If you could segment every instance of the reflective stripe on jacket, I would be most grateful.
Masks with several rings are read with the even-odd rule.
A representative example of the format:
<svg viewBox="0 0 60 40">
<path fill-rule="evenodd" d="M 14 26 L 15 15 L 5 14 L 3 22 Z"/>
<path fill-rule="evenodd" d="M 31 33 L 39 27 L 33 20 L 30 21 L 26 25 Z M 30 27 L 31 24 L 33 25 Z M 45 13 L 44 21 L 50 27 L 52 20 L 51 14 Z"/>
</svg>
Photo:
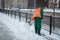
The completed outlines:
<svg viewBox="0 0 60 40">
<path fill-rule="evenodd" d="M 37 8 L 36 10 L 35 8 L 32 18 L 33 19 L 36 17 L 40 17 L 41 19 L 41 15 L 40 11 L 41 13 L 41 8 Z"/>
</svg>

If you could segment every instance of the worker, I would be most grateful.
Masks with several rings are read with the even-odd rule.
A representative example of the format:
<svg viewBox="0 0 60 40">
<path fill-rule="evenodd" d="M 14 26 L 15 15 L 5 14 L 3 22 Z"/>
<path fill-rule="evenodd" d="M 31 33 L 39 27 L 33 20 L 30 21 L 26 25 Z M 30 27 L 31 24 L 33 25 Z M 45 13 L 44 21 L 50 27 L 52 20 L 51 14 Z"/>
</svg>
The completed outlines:
<svg viewBox="0 0 60 40">
<path fill-rule="evenodd" d="M 43 17 L 43 9 L 40 7 L 36 7 L 36 8 L 33 13 L 32 20 L 34 20 L 35 26 L 35 33 L 38 33 L 36 34 L 41 35 L 41 25 Z"/>
</svg>

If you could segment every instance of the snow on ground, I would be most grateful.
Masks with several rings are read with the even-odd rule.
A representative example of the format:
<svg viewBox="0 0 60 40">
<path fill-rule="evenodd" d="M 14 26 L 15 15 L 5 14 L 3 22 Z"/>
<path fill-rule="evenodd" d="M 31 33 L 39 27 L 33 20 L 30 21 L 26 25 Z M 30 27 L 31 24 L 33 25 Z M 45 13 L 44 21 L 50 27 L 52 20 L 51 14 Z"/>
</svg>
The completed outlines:
<svg viewBox="0 0 60 40">
<path fill-rule="evenodd" d="M 34 32 L 34 25 L 30 26 L 31 25 L 27 25 L 29 24 L 23 21 L 23 20 L 19 22 L 19 20 L 17 19 L 12 18 L 7 16 L 6 14 L 0 13 L 0 19 L 6 26 L 7 24 L 7 28 L 8 27 L 10 31 L 14 32 L 14 36 L 20 40 L 59 40 L 60 38 L 60 36 L 57 35 L 52 33 L 52 35 L 49 35 L 49 32 L 43 29 L 41 30 L 41 34 L 42 34 L 44 35 L 40 36 Z"/>
<path fill-rule="evenodd" d="M 20 9 L 21 12 L 28 12 L 26 11 L 30 12 L 35 10 L 34 9 Z M 42 10 L 45 12 L 54 12 L 54 10 L 52 9 L 48 9 L 46 8 Z M 60 10 L 59 9 L 55 9 L 56 14 L 57 13 L 60 13 Z"/>
<path fill-rule="evenodd" d="M 11 40 L 18 39 L 13 35 L 15 34 L 11 31 L 9 29 L 4 23 L 2 23 L 1 19 L 0 22 L 0 40 Z"/>
<path fill-rule="evenodd" d="M 6 8 L 4 9 L 10 10 L 14 10 L 14 11 L 18 10 L 22 12 L 28 12 L 28 13 L 32 11 L 33 13 L 34 9 L 21 9 L 15 8 L 9 9 L 11 8 Z M 54 12 L 54 10 L 50 8 L 46 8 L 42 10 L 45 12 Z M 60 13 L 60 9 L 55 9 L 56 14 L 57 13 Z"/>
<path fill-rule="evenodd" d="M 54 12 L 54 9 L 46 9 L 48 8 L 44 9 L 44 12 Z M 59 9 L 55 9 L 56 14 L 57 13 L 60 13 L 60 10 Z"/>
</svg>

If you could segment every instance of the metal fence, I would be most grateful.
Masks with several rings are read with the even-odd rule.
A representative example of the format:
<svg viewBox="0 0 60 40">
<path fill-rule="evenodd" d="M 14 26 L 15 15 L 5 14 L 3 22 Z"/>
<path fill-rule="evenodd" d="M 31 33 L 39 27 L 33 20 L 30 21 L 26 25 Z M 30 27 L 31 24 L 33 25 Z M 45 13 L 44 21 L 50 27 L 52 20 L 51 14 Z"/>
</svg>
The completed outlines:
<svg viewBox="0 0 60 40">
<path fill-rule="evenodd" d="M 50 27 L 52 27 L 52 29 L 51 29 L 53 33 L 60 35 L 60 18 L 56 17 L 44 16 L 43 21 L 42 23 L 48 26 L 43 26 L 42 28 L 48 31 L 50 31 Z M 54 21 L 53 23 L 53 19 L 54 17 Z M 53 26 L 53 24 L 54 24 L 54 25 Z"/>
<path fill-rule="evenodd" d="M 60 35 L 60 18 L 50 16 L 44 15 L 42 24 L 44 25 L 44 24 L 49 26 L 43 26 L 42 28 L 48 31 L 51 31 L 52 29 L 52 33 L 54 33 L 58 35 Z M 31 13 L 29 14 L 30 13 L 25 13 L 18 10 L 14 10 L 4 9 L 0 9 L 0 11 L 4 13 L 9 16 L 14 17 L 15 20 L 18 15 L 19 21 L 21 21 L 21 17 L 23 17 L 28 24 L 28 19 L 29 21 L 29 25 L 32 20 L 31 19 L 32 14 Z M 54 26 L 52 26 L 53 22 L 53 17 L 54 19 Z M 51 30 L 50 28 L 51 26 Z M 51 22 L 51 20 L 52 20 L 52 21 Z"/>
</svg>

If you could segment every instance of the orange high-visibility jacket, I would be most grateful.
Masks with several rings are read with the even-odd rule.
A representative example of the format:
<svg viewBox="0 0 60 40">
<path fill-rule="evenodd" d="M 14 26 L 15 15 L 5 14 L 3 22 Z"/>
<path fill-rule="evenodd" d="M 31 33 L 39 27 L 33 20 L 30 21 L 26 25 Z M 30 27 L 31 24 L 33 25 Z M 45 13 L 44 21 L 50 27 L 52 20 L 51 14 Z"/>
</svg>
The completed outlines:
<svg viewBox="0 0 60 40">
<path fill-rule="evenodd" d="M 35 17 L 40 17 L 41 19 L 41 15 L 40 11 L 41 13 L 41 8 L 37 8 L 36 10 L 35 8 L 32 18 L 33 21 Z"/>
</svg>

